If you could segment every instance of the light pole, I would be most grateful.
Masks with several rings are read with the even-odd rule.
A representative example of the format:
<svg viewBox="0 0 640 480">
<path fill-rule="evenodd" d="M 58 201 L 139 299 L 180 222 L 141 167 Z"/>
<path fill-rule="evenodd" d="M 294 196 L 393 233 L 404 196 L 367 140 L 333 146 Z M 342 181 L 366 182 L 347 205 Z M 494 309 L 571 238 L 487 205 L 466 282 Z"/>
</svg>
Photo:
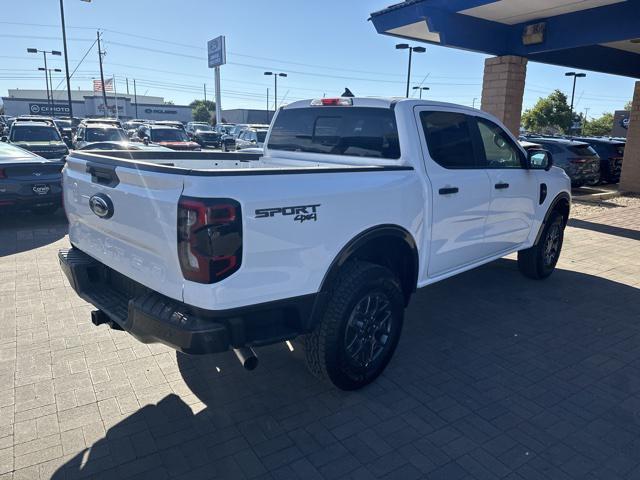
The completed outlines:
<svg viewBox="0 0 640 480">
<path fill-rule="evenodd" d="M 570 131 L 574 130 L 573 129 L 573 118 L 574 98 L 575 94 L 576 82 L 577 78 L 582 78 L 587 77 L 585 73 L 568 72 L 564 75 L 573 77 L 573 86 L 572 91 L 570 108 L 571 116 L 571 122 Z"/>
<path fill-rule="evenodd" d="M 59 0 L 62 30 L 63 40 L 63 45 L 65 61 L 65 68 L 68 100 L 69 118 L 73 117 L 73 113 L 71 92 L 70 79 L 68 59 L 68 51 L 66 37 L 66 30 L 63 0 Z M 91 0 L 90 0 L 81 0 L 90 4 Z"/>
<path fill-rule="evenodd" d="M 422 92 L 430 90 L 430 87 L 413 86 L 413 90 L 419 90 L 419 98 L 422 99 Z"/>
<path fill-rule="evenodd" d="M 411 72 L 412 60 L 412 53 L 414 52 L 418 53 L 422 53 L 426 52 L 426 48 L 419 46 L 413 47 L 405 43 L 400 44 L 396 44 L 396 49 L 404 50 L 408 48 L 409 52 L 408 69 L 406 87 L 406 97 L 409 98 L 409 92 Z"/>
<path fill-rule="evenodd" d="M 277 110 L 278 106 L 277 101 L 277 78 L 280 77 L 285 77 L 289 76 L 285 73 L 280 73 L 268 71 L 263 73 L 266 76 L 273 76 L 274 78 L 274 115 Z M 268 111 L 267 114 L 268 116 Z"/>
<path fill-rule="evenodd" d="M 38 70 L 45 72 L 45 80 L 47 87 L 47 104 L 49 108 L 49 113 L 52 117 L 55 114 L 54 109 L 53 91 L 52 87 L 51 76 L 51 72 L 55 71 L 56 72 L 61 72 L 61 70 L 56 68 L 52 69 L 44 67 L 39 67 Z M 50 97 L 49 92 L 52 92 Z"/>
<path fill-rule="evenodd" d="M 52 89 L 50 91 L 47 73 L 48 69 L 47 62 L 47 55 L 48 53 L 52 55 L 60 56 L 62 52 L 53 50 L 51 51 L 47 51 L 41 50 L 34 48 L 28 48 L 27 51 L 29 53 L 43 53 L 44 61 L 44 68 L 37 68 L 41 71 L 45 71 L 45 78 L 47 97 L 47 104 L 51 111 L 51 99 L 53 95 Z"/>
</svg>

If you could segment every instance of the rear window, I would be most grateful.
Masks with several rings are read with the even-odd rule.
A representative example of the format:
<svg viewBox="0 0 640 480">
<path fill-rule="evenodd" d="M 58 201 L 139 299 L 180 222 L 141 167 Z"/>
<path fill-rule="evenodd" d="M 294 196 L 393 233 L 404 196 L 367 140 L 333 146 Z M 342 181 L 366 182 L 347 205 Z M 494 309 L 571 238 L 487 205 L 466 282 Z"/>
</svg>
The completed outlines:
<svg viewBox="0 0 640 480">
<path fill-rule="evenodd" d="M 272 128 L 268 148 L 272 150 L 279 150 L 389 159 L 398 159 L 400 155 L 398 132 L 393 110 L 383 108 L 345 107 L 332 106 L 330 107 L 316 107 L 284 110 L 280 111 Z"/>
<path fill-rule="evenodd" d="M 586 145 L 570 146 L 568 147 L 569 151 L 574 154 L 580 157 L 584 157 L 597 156 L 596 152 L 591 146 L 584 144 Z"/>
<path fill-rule="evenodd" d="M 265 141 L 267 133 L 267 131 L 257 131 L 257 140 L 259 143 L 263 143 Z"/>
<path fill-rule="evenodd" d="M 25 126 L 14 126 L 11 132 L 11 136 L 10 140 L 14 142 L 56 142 L 61 141 L 60 137 L 56 128 L 51 126 L 23 125 Z"/>
</svg>

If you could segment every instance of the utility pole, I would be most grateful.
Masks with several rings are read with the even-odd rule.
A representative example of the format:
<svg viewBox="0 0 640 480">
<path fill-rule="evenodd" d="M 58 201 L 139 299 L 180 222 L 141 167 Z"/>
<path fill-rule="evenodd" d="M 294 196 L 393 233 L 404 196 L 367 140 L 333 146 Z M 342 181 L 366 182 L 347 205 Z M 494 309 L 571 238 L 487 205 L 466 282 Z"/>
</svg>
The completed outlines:
<svg viewBox="0 0 640 480">
<path fill-rule="evenodd" d="M 64 12 L 63 0 L 60 0 L 60 7 L 62 28 L 63 40 L 65 63 L 66 79 L 68 99 L 68 103 L 69 115 L 71 119 L 73 116 L 72 99 L 71 92 L 70 79 L 68 59 L 68 54 L 66 36 L 66 32 Z"/>
<path fill-rule="evenodd" d="M 581 134 L 584 135 L 584 128 L 587 122 L 587 118 L 588 112 L 590 109 L 589 107 L 585 107 L 585 114 L 584 119 L 581 126 Z"/>
<path fill-rule="evenodd" d="M 267 119 L 267 123 L 270 123 L 269 106 L 269 88 L 267 87 L 266 105 Z"/>
<path fill-rule="evenodd" d="M 128 96 L 129 94 L 129 86 L 128 77 L 126 77 L 126 90 Z"/>
<path fill-rule="evenodd" d="M 99 61 L 100 73 L 102 89 L 102 93 L 104 105 L 104 115 L 106 118 L 108 110 L 108 106 L 106 92 L 106 88 L 104 80 L 103 66 L 102 61 L 103 53 L 101 49 L 100 34 L 97 30 L 97 44 L 99 56 Z"/>
<path fill-rule="evenodd" d="M 206 104 L 207 98 L 206 83 L 203 84 L 204 96 L 204 101 Z"/>
<path fill-rule="evenodd" d="M 137 96 L 136 81 L 134 77 L 133 81 L 134 91 L 135 113 L 135 118 L 138 119 L 138 109 Z"/>
</svg>

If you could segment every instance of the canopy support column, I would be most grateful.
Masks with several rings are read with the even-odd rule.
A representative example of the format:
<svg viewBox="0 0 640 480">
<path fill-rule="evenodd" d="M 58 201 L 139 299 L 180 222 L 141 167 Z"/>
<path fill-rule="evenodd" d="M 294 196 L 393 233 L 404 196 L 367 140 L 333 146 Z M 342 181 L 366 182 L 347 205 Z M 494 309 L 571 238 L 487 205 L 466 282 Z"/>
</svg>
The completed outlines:
<svg viewBox="0 0 640 480">
<path fill-rule="evenodd" d="M 631 109 L 627 134 L 627 139 L 624 156 L 620 183 L 619 185 L 620 191 L 640 193 L 640 81 L 635 82 L 635 89 Z"/>
<path fill-rule="evenodd" d="M 520 124 L 526 74 L 527 59 L 519 56 L 508 55 L 489 58 L 485 60 L 482 95 L 481 109 L 495 116 L 502 121 L 507 128 L 517 137 L 520 132 Z"/>
</svg>

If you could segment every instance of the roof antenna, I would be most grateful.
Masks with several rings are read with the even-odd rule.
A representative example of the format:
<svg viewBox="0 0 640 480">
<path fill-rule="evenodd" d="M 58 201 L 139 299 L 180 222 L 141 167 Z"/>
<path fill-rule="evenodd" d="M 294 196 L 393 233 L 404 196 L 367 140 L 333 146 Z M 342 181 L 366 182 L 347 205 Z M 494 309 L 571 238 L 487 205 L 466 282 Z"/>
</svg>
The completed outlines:
<svg viewBox="0 0 640 480">
<path fill-rule="evenodd" d="M 342 93 L 341 97 L 355 97 L 355 96 L 350 90 L 350 89 L 345 87 L 345 91 Z"/>
</svg>

